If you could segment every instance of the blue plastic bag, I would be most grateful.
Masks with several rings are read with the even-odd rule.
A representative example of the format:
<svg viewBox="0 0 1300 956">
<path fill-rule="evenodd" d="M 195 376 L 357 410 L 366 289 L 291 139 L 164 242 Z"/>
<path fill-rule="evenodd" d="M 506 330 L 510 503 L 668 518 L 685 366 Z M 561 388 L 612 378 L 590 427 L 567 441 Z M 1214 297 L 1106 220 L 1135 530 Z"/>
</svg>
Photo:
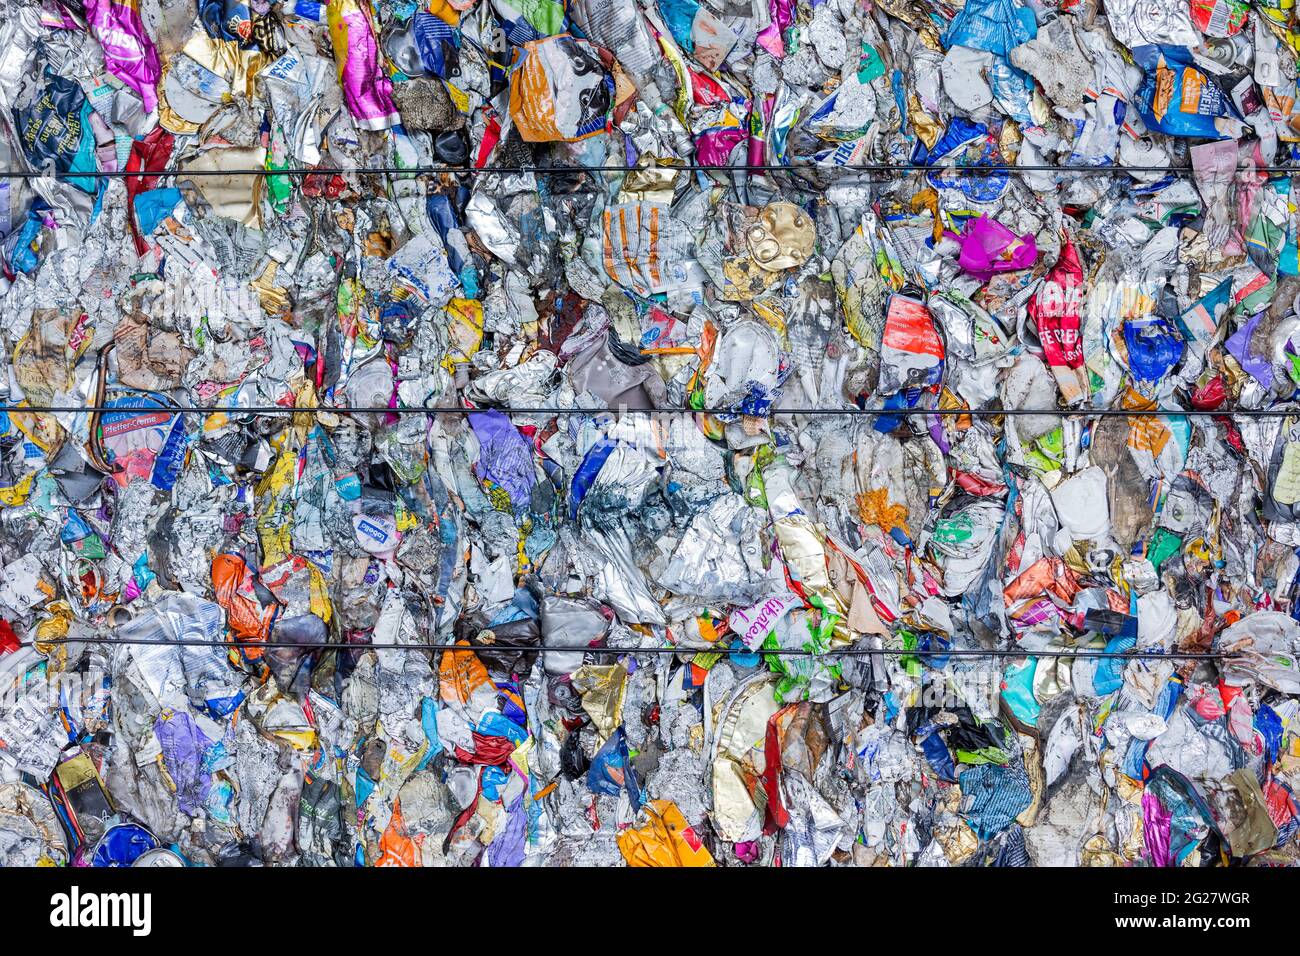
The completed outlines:
<svg viewBox="0 0 1300 956">
<path fill-rule="evenodd" d="M 594 793 L 615 796 L 625 787 L 634 810 L 639 810 L 642 800 L 640 787 L 632 767 L 624 729 L 620 726 L 604 744 L 593 759 L 587 774 L 588 787 Z"/>
</svg>

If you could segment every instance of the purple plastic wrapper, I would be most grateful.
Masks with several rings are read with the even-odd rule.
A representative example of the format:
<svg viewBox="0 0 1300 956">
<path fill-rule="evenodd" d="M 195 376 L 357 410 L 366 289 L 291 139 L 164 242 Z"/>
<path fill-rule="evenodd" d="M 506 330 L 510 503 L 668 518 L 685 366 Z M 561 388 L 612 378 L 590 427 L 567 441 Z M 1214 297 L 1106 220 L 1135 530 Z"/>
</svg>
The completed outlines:
<svg viewBox="0 0 1300 956">
<path fill-rule="evenodd" d="M 962 236 L 958 237 L 962 247 L 958 264 L 966 272 L 984 281 L 989 280 L 995 273 L 1020 270 L 1032 267 L 1037 255 L 1036 241 L 1032 233 L 1017 237 L 1009 228 L 982 214 L 978 219 L 968 223 Z"/>
<path fill-rule="evenodd" d="M 211 789 L 211 777 L 203 768 L 203 755 L 212 745 L 212 741 L 201 731 L 188 714 L 166 711 L 155 722 L 154 731 L 160 745 L 166 770 L 176 786 L 177 805 L 181 812 L 192 815 L 201 809 Z"/>
<path fill-rule="evenodd" d="M 1251 348 L 1251 342 L 1265 313 L 1261 312 L 1254 315 L 1226 340 L 1225 345 L 1228 352 L 1237 360 L 1244 370 L 1256 379 L 1266 388 L 1272 388 L 1274 376 L 1272 361 L 1269 355 L 1254 353 Z"/>
<path fill-rule="evenodd" d="M 379 47 L 369 19 L 356 0 L 330 0 L 327 10 L 327 20 L 345 103 L 357 126 L 369 130 L 390 129 L 401 121 L 392 97 L 392 82 L 383 70 Z"/>
<path fill-rule="evenodd" d="M 152 112 L 157 104 L 156 87 L 161 75 L 161 65 L 157 50 L 145 29 L 135 0 L 85 0 L 85 12 L 89 30 L 102 47 L 106 68 L 139 95 L 146 110 Z"/>
<path fill-rule="evenodd" d="M 470 415 L 470 424 L 481 445 L 480 462 L 483 471 L 478 478 L 489 480 L 504 488 L 516 508 L 528 506 L 535 480 L 531 445 L 515 427 L 507 416 L 499 411 L 493 410 Z"/>
<path fill-rule="evenodd" d="M 1143 828 L 1143 836 L 1146 849 L 1152 864 L 1158 867 L 1165 867 L 1174 865 L 1170 849 L 1172 813 L 1166 810 L 1158 798 L 1150 790 L 1142 794 Z"/>
<path fill-rule="evenodd" d="M 508 812 L 505 825 L 490 844 L 490 859 L 492 867 L 518 867 L 523 865 L 525 858 L 525 843 L 527 815 L 523 808 L 523 799 L 521 795 L 513 804 Z"/>
</svg>

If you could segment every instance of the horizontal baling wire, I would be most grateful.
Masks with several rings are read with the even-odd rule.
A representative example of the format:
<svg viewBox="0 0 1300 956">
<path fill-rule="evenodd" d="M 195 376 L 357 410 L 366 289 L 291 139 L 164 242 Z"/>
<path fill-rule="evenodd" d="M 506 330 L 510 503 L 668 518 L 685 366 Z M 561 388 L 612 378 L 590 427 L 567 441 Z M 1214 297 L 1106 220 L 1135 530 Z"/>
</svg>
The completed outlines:
<svg viewBox="0 0 1300 956">
<path fill-rule="evenodd" d="M 779 408 L 752 415 L 730 408 L 655 407 L 549 408 L 527 407 L 435 407 L 413 406 L 395 407 L 373 406 L 360 407 L 306 406 L 147 406 L 143 405 L 39 406 L 2 404 L 0 414 L 52 414 L 165 413 L 173 415 L 186 413 L 244 415 L 302 414 L 392 414 L 469 415 L 499 412 L 510 415 L 578 416 L 695 414 L 708 415 L 737 415 L 760 418 L 774 417 L 827 416 L 902 417 L 923 415 L 991 417 L 1010 416 L 1113 417 L 1177 417 L 1210 418 L 1237 416 L 1253 418 L 1282 418 L 1300 415 L 1300 408 L 1224 409 L 1188 409 L 1056 408 L 976 409 L 954 408 Z"/>
<path fill-rule="evenodd" d="M 1079 651 L 1074 650 L 984 649 L 962 649 L 834 648 L 821 651 L 732 647 L 634 647 L 534 646 L 515 644 L 489 644 L 403 643 L 391 642 L 344 644 L 327 642 L 219 641 L 190 639 L 88 637 L 65 637 L 37 641 L 42 645 L 72 644 L 149 645 L 202 647 L 222 649 L 240 648 L 259 649 L 364 651 L 373 649 L 487 654 L 496 653 L 585 653 L 616 656 L 693 654 L 754 655 L 789 657 L 832 657 L 911 656 L 985 658 L 1038 657 L 1076 659 L 1086 658 L 1117 659 L 1209 660 L 1235 659 L 1240 654 L 1223 652 Z"/>
<path fill-rule="evenodd" d="M 874 174 L 889 175 L 924 172 L 929 173 L 971 175 L 1002 173 L 1059 173 L 1105 175 L 1138 174 L 1183 174 L 1197 172 L 1193 166 L 1109 166 L 1033 164 L 1029 165 L 994 164 L 965 166 L 910 164 L 821 165 L 808 163 L 790 164 L 748 164 L 727 166 L 665 163 L 633 167 L 618 165 L 496 165 L 479 167 L 446 165 L 401 167 L 268 168 L 122 170 L 60 171 L 0 170 L 0 179 L 108 179 L 119 178 L 241 176 L 387 175 L 404 176 L 445 174 L 466 175 L 577 175 L 585 173 L 626 173 L 647 171 L 696 172 L 723 174 L 739 172 L 830 172 L 838 174 Z M 1271 174 L 1300 173 L 1300 166 L 1261 166 L 1248 165 L 1235 167 L 1236 172 Z M 1217 177 L 1228 171 L 1215 169 L 1212 174 Z"/>
</svg>

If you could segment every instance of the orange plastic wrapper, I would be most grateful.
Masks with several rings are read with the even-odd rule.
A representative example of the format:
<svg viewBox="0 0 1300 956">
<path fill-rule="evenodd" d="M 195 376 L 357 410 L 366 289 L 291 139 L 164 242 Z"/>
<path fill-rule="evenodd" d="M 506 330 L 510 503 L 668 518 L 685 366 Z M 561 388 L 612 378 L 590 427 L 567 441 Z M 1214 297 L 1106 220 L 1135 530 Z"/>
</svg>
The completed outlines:
<svg viewBox="0 0 1300 956">
<path fill-rule="evenodd" d="M 399 799 L 394 805 L 390 821 L 379 842 L 379 855 L 375 862 L 375 867 L 420 867 L 420 849 L 416 842 L 405 834 L 405 827 Z"/>
<path fill-rule="evenodd" d="M 465 704 L 469 702 L 475 690 L 481 686 L 490 683 L 490 678 L 486 669 L 476 654 L 464 652 L 444 652 L 440 667 L 440 695 L 443 702 Z M 457 646 L 470 647 L 469 641 L 459 641 Z"/>
<path fill-rule="evenodd" d="M 605 131 L 614 86 L 594 47 L 567 34 L 527 42 L 517 49 L 510 76 L 509 111 L 524 142 L 576 141 Z"/>
<path fill-rule="evenodd" d="M 1066 606 L 1071 605 L 1080 588 L 1077 575 L 1058 558 L 1043 557 L 1038 559 L 1004 588 L 1004 597 L 1008 606 L 1018 600 L 1036 597 L 1046 594 L 1054 595 Z"/>
<path fill-rule="evenodd" d="M 668 800 L 654 800 L 644 805 L 649 821 L 644 827 L 626 830 L 619 834 L 617 841 L 621 853 L 630 867 L 716 867 L 714 859 L 675 805 Z"/>
<path fill-rule="evenodd" d="M 211 572 L 217 602 L 226 612 L 228 629 L 232 638 L 241 641 L 265 641 L 268 637 L 275 611 L 274 607 L 263 608 L 254 595 L 252 588 L 252 574 L 242 558 L 232 554 L 220 554 L 213 561 Z M 255 658 L 261 655 L 261 649 L 244 649 L 248 657 Z"/>
</svg>

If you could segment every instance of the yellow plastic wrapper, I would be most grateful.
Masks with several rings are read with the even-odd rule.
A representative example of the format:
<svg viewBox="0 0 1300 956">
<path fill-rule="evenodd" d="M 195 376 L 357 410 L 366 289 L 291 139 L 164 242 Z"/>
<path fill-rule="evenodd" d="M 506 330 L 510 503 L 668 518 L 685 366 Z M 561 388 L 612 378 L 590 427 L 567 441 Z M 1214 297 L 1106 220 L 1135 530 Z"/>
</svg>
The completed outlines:
<svg viewBox="0 0 1300 956">
<path fill-rule="evenodd" d="M 642 827 L 625 830 L 616 839 L 620 850 L 629 867 L 716 867 L 714 859 L 673 802 L 666 800 L 653 800 L 643 807 L 648 822 Z"/>
<path fill-rule="evenodd" d="M 611 666 L 585 665 L 573 673 L 572 686 L 582 694 L 582 707 L 592 720 L 603 739 L 608 738 L 619 725 L 627 679 L 627 669 L 621 664 Z"/>
<path fill-rule="evenodd" d="M 467 364 L 478 351 L 482 342 L 484 329 L 483 307 L 481 302 L 476 300 L 453 298 L 446 307 L 446 314 L 449 325 L 449 343 L 441 365 L 449 372 L 454 372 L 456 366 Z"/>
</svg>

